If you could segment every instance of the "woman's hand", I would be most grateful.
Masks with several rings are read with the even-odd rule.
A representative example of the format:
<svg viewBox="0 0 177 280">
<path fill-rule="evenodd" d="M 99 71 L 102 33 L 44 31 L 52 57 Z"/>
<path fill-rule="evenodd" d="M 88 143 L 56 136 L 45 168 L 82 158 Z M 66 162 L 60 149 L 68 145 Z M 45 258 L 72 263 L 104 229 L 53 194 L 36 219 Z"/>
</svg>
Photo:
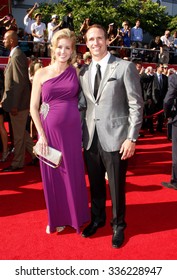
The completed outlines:
<svg viewBox="0 0 177 280">
<path fill-rule="evenodd" d="M 48 143 L 45 135 L 44 134 L 40 135 L 40 136 L 36 144 L 38 146 L 39 150 L 40 151 L 42 155 L 47 155 L 49 151 L 48 148 Z"/>
</svg>

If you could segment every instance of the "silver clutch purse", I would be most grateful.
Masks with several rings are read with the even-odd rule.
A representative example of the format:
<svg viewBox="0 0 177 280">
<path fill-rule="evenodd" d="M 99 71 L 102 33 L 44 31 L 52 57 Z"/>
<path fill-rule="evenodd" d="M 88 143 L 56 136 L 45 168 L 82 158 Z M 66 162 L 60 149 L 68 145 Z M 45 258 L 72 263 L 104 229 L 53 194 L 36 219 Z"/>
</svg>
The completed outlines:
<svg viewBox="0 0 177 280">
<path fill-rule="evenodd" d="M 33 152 L 37 158 L 46 164 L 53 168 L 57 168 L 61 163 L 62 158 L 62 154 L 61 151 L 55 149 L 51 147 L 48 147 L 48 154 L 46 155 L 41 154 L 39 147 L 39 146 L 36 142 L 36 144 L 33 148 Z"/>
</svg>

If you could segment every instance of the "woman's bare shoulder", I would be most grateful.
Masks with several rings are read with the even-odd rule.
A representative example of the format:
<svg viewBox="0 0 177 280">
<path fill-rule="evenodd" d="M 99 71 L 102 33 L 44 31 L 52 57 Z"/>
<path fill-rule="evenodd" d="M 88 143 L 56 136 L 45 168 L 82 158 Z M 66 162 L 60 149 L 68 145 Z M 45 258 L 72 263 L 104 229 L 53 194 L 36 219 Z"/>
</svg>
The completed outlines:
<svg viewBox="0 0 177 280">
<path fill-rule="evenodd" d="M 51 65 L 44 67 L 37 70 L 34 76 L 35 80 L 39 80 L 37 81 L 40 82 L 42 84 L 49 78 L 50 70 L 51 67 L 49 66 Z"/>
</svg>

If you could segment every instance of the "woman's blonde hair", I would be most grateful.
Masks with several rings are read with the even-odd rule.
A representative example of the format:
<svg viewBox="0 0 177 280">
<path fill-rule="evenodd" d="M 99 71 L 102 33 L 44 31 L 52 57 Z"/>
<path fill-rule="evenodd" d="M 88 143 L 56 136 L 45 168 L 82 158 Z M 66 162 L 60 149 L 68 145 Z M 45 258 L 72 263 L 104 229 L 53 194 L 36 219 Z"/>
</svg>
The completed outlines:
<svg viewBox="0 0 177 280">
<path fill-rule="evenodd" d="M 129 27 L 129 25 L 128 21 L 124 21 L 122 24 L 122 27 L 124 27 L 124 25 L 128 25 Z"/>
<path fill-rule="evenodd" d="M 55 60 L 55 51 L 58 46 L 58 42 L 59 40 L 64 38 L 65 39 L 70 39 L 72 43 L 73 53 L 71 57 L 68 62 L 68 63 L 72 63 L 73 60 L 76 54 L 75 48 L 76 42 L 76 37 L 74 32 L 67 28 L 65 28 L 60 30 L 56 32 L 55 32 L 51 40 L 51 62 L 52 64 Z"/>
</svg>

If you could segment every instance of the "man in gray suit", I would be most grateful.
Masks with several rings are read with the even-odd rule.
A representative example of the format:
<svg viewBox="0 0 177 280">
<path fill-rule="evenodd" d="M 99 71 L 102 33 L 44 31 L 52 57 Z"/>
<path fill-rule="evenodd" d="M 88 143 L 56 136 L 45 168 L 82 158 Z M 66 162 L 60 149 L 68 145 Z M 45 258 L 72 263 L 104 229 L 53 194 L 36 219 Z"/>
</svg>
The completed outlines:
<svg viewBox="0 0 177 280">
<path fill-rule="evenodd" d="M 127 167 L 127 159 L 134 155 L 136 142 L 142 122 L 143 106 L 143 102 L 140 84 L 139 76 L 134 64 L 130 62 L 117 58 L 110 54 L 107 50 L 108 43 L 107 34 L 103 27 L 99 25 L 92 25 L 87 31 L 85 37 L 87 46 L 92 56 L 92 61 L 90 65 L 85 65 L 80 72 L 80 81 L 82 89 L 87 105 L 85 116 L 85 121 L 83 131 L 83 135 L 84 155 L 90 183 L 91 199 L 91 223 L 86 227 L 82 233 L 82 237 L 88 237 L 96 233 L 97 229 L 105 225 L 106 217 L 105 205 L 106 199 L 106 192 L 105 171 L 108 175 L 112 204 L 112 211 L 113 215 L 111 223 L 113 229 L 112 244 L 113 248 L 119 248 L 122 244 L 124 240 L 124 230 L 126 226 L 125 217 L 125 183 Z"/>
<path fill-rule="evenodd" d="M 9 61 L 4 74 L 5 78 L 4 85 L 4 94 L 2 98 L 2 105 L 4 110 L 9 113 L 12 127 L 14 144 L 14 157 L 11 165 L 7 167 L 2 170 L 4 172 L 11 172 L 23 168 L 24 164 L 25 154 L 25 148 L 31 154 L 32 158 L 31 164 L 35 164 L 35 157 L 33 153 L 33 148 L 34 144 L 32 139 L 29 134 L 26 130 L 26 125 L 29 112 L 30 94 L 30 82 L 28 76 L 28 63 L 27 58 L 18 46 L 18 40 L 17 33 L 11 30 L 5 33 L 3 41 L 5 48 L 9 49 L 10 51 Z"/>
</svg>

